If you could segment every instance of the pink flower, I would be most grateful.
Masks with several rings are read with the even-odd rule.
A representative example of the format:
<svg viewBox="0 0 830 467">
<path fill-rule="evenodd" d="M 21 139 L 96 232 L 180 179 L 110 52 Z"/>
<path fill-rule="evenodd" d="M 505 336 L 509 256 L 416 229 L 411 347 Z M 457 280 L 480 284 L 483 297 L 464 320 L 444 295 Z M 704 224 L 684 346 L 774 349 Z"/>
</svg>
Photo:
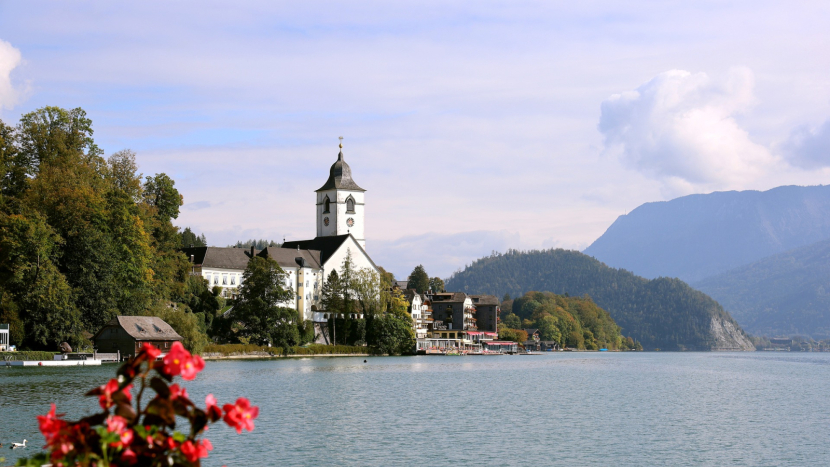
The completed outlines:
<svg viewBox="0 0 830 467">
<path fill-rule="evenodd" d="M 254 428 L 253 420 L 258 417 L 258 407 L 250 405 L 249 399 L 239 397 L 234 405 L 229 404 L 225 404 L 223 408 L 225 412 L 224 421 L 230 426 L 236 429 L 237 433 L 241 433 L 244 428 L 251 432 Z"/>
<path fill-rule="evenodd" d="M 127 420 L 121 416 L 116 415 L 110 416 L 107 420 L 107 430 L 110 432 L 114 432 L 119 434 L 123 433 L 126 428 L 127 424 Z"/>
<path fill-rule="evenodd" d="M 180 342 L 174 342 L 169 353 L 164 357 L 162 371 L 166 374 L 172 376 L 181 375 L 184 380 L 193 380 L 199 372 L 204 369 L 204 362 L 201 357 L 192 355 L 184 348 Z"/>
<path fill-rule="evenodd" d="M 171 401 L 181 397 L 187 399 L 188 395 L 185 388 L 181 387 L 177 384 L 173 384 L 169 387 L 170 391 L 170 399 Z"/>
<path fill-rule="evenodd" d="M 222 410 L 218 407 L 216 398 L 212 394 L 208 394 L 205 399 L 206 407 L 206 412 L 208 415 L 208 417 L 215 421 L 222 417 Z"/>
</svg>

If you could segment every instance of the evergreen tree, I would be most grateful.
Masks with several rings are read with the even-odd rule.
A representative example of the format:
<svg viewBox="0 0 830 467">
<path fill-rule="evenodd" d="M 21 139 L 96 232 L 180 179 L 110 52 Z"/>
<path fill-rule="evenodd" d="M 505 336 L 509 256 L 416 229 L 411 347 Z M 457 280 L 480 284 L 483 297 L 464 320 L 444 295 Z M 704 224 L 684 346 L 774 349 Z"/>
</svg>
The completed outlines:
<svg viewBox="0 0 830 467">
<path fill-rule="evenodd" d="M 409 277 L 408 284 L 408 289 L 415 289 L 419 293 L 424 293 L 429 289 L 430 285 L 430 281 L 429 277 L 424 268 L 423 265 L 417 265 L 413 270 Z"/>
</svg>

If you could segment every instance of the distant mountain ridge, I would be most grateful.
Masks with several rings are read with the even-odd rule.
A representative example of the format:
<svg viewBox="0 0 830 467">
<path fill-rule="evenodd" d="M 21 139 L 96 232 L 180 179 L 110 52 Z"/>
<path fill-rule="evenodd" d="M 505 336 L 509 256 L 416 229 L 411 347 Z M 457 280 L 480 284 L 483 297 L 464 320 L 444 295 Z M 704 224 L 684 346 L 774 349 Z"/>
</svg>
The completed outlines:
<svg viewBox="0 0 830 467">
<path fill-rule="evenodd" d="M 591 245 L 583 252 L 613 267 L 626 269 L 647 278 L 664 277 L 676 277 L 686 281 L 697 281 L 753 262 L 765 257 L 830 238 L 830 186 L 784 186 L 765 191 L 735 191 L 686 196 L 669 201 L 643 204 L 628 214 L 620 217 Z"/>
<path fill-rule="evenodd" d="M 820 339 L 830 338 L 830 239 L 819 242 L 765 258 L 759 261 L 696 282 L 691 285 L 716 299 L 750 333 L 769 336 L 787 336 L 800 335 Z"/>
<path fill-rule="evenodd" d="M 746 335 L 728 313 L 714 300 L 677 279 L 662 278 L 651 280 L 636 276 L 628 271 L 611 268 L 593 258 L 578 252 L 558 249 L 526 252 L 511 251 L 479 259 L 446 280 L 446 289 L 472 293 L 483 293 L 501 296 L 506 293 L 518 297 L 529 291 L 544 291 L 575 296 L 587 294 L 603 309 L 607 311 L 622 330 L 623 334 L 639 341 L 646 350 L 755 350 Z"/>
</svg>

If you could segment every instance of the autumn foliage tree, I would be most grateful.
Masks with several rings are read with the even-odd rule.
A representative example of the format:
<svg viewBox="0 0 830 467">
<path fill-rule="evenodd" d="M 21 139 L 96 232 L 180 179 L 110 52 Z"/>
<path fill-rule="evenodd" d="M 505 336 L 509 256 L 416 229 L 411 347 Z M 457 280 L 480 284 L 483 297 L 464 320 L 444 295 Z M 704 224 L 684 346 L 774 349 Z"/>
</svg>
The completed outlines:
<svg viewBox="0 0 830 467">
<path fill-rule="evenodd" d="M 0 314 L 13 325 L 13 343 L 33 348 L 54 349 L 64 340 L 75 346 L 83 343 L 83 331 L 94 333 L 115 316 L 149 314 L 171 301 L 185 304 L 189 299 L 185 285 L 188 269 L 188 259 L 178 251 L 181 242 L 177 227 L 172 224 L 183 201 L 172 180 L 165 173 L 143 178 L 138 172 L 134 153 L 127 150 L 117 152 L 107 158 L 94 141 L 92 123 L 83 110 L 45 107 L 23 115 L 16 127 L 0 122 L 0 284 Z"/>
</svg>

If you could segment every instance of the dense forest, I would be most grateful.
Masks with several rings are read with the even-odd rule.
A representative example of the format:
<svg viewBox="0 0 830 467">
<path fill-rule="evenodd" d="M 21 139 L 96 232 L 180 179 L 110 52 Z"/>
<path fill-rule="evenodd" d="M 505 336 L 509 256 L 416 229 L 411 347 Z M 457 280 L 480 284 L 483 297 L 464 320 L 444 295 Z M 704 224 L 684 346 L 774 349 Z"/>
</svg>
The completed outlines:
<svg viewBox="0 0 830 467">
<path fill-rule="evenodd" d="M 681 350 L 704 350 L 727 347 L 751 347 L 742 332 L 738 330 L 738 343 L 723 342 L 723 336 L 712 332 L 713 321 L 738 328 L 736 324 L 717 302 L 678 279 L 661 278 L 648 280 L 624 270 L 613 269 L 590 257 L 578 252 L 559 249 L 522 252 L 514 250 L 481 258 L 449 278 L 446 283 L 446 289 L 474 293 L 520 296 L 528 291 L 549 291 L 556 294 L 575 296 L 587 295 L 600 307 L 608 312 L 625 334 L 640 342 L 645 349 Z"/>
<path fill-rule="evenodd" d="M 11 324 L 11 341 L 23 348 L 56 350 L 62 340 L 76 346 L 89 345 L 88 338 L 115 316 L 151 314 L 164 318 L 184 337 L 186 346 L 197 350 L 207 342 L 206 324 L 223 303 L 201 278 L 189 275 L 188 259 L 178 250 L 185 240 L 172 222 L 178 215 L 182 200 L 173 180 L 163 173 L 144 177 L 138 172 L 134 152 L 123 150 L 107 156 L 94 142 L 92 124 L 82 109 L 69 110 L 53 107 L 46 107 L 22 116 L 18 124 L 13 126 L 0 121 L 0 322 Z"/>
<path fill-rule="evenodd" d="M 556 341 L 562 347 L 593 350 L 604 348 L 612 350 L 623 349 L 641 349 L 640 345 L 631 338 L 622 336 L 620 328 L 606 311 L 597 306 L 589 297 L 572 297 L 545 292 L 528 292 L 523 296 L 511 301 L 508 295 L 502 305 L 502 326 L 512 330 L 533 328 L 538 330 L 542 341 Z"/>
<path fill-rule="evenodd" d="M 749 333 L 770 336 L 809 336 L 816 339 L 830 339 L 830 258 L 830 240 L 824 240 L 810 245 L 785 252 L 695 283 L 691 285 L 718 300 Z"/>
</svg>

